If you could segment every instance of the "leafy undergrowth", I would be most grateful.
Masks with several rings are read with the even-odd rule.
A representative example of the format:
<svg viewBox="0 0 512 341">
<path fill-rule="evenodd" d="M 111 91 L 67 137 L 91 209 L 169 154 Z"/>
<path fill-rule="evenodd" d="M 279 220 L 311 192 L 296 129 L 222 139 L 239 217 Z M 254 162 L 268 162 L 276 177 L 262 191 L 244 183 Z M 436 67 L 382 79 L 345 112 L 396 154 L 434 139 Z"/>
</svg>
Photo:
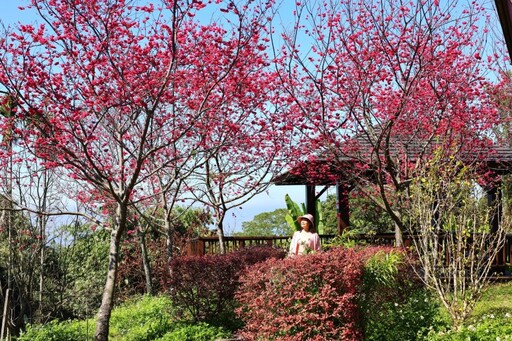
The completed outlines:
<svg viewBox="0 0 512 341">
<path fill-rule="evenodd" d="M 153 297 L 145 296 L 134 298 L 113 310 L 110 326 L 109 340 L 120 341 L 144 341 L 148 340 L 163 341 L 208 341 L 231 336 L 229 332 L 220 327 L 211 326 L 205 323 L 189 323 L 175 320 L 171 309 L 172 305 L 170 299 L 164 296 Z M 49 340 L 60 341 L 93 340 L 95 325 L 95 321 L 92 319 L 84 321 L 68 321 L 60 322 L 54 321 L 44 325 L 30 326 L 24 334 L 17 339 L 27 341 L 45 341 Z"/>
</svg>

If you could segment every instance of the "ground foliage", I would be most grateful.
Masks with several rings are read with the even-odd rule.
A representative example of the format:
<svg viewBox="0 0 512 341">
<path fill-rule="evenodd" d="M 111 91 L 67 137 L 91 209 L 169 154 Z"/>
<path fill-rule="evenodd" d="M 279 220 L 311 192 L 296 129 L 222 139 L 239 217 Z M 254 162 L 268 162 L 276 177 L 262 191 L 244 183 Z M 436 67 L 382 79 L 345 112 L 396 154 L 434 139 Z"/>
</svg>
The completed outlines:
<svg viewBox="0 0 512 341">
<path fill-rule="evenodd" d="M 367 260 L 359 262 L 364 266 L 357 296 L 358 315 L 360 319 L 357 325 L 364 334 L 359 340 L 430 340 L 434 341 L 447 340 L 507 340 L 510 331 L 512 311 L 510 309 L 510 284 L 493 284 L 487 289 L 468 323 L 458 330 L 451 330 L 448 319 L 439 314 L 439 304 L 420 288 L 409 266 L 404 260 L 402 251 L 396 249 L 371 247 L 367 249 L 340 249 L 336 252 L 344 252 Z M 154 297 L 146 296 L 135 296 L 118 306 L 113 312 L 109 340 L 206 340 L 230 337 L 232 332 L 225 327 L 212 325 L 205 322 L 196 322 L 186 318 L 191 315 L 177 313 L 180 309 L 166 294 Z M 94 319 L 82 320 L 55 321 L 42 325 L 31 325 L 19 340 L 54 340 L 58 341 L 79 340 L 92 337 Z M 250 273 L 257 269 L 273 275 L 271 285 L 278 290 L 277 284 L 282 283 L 281 289 L 285 290 L 285 282 L 289 282 L 291 289 L 295 293 L 309 288 L 306 281 L 298 278 L 298 268 L 283 266 L 292 264 L 289 258 L 280 261 L 269 260 L 246 270 Z M 323 274 L 321 278 L 317 273 L 316 288 L 321 290 L 305 290 L 310 294 L 327 296 L 337 294 L 333 288 L 322 287 L 322 278 L 335 279 L 336 274 Z M 261 293 L 264 288 L 260 288 L 252 293 L 253 302 L 248 307 L 262 304 L 261 301 L 271 303 L 276 294 L 270 292 L 267 301 Z M 313 255 L 293 259 L 299 265 L 310 268 L 315 266 L 309 262 L 314 259 Z M 306 303 L 293 307 L 299 316 L 307 310 L 312 310 L 312 304 Z M 297 340 L 296 336 L 281 336 L 274 334 L 264 338 L 266 340 L 282 339 Z M 250 250 L 244 255 L 254 261 L 260 258 L 257 250 Z M 266 320 L 261 322 L 260 327 L 263 328 L 273 321 L 272 310 Z M 233 315 L 225 316 L 224 325 L 233 325 Z M 258 275 L 241 275 L 248 280 L 254 280 Z M 286 296 L 282 302 L 276 302 L 272 307 L 287 304 Z M 291 316 L 289 322 L 300 318 Z M 240 290 L 244 290 L 244 278 Z M 202 270 L 199 274 L 204 274 L 207 268 Z M 315 337 L 321 341 L 322 335 Z M 322 310 L 325 304 L 317 308 Z"/>
<path fill-rule="evenodd" d="M 174 319 L 173 306 L 168 296 L 135 296 L 113 310 L 109 339 L 123 341 L 127 340 L 136 341 L 158 340 L 163 341 L 209 341 L 219 338 L 230 336 L 230 332 L 220 327 L 211 326 L 205 323 L 193 323 Z M 60 341 L 66 341 L 89 340 L 93 338 L 94 326 L 94 319 L 83 320 L 53 321 L 44 325 L 31 325 L 17 340 L 22 341 L 45 341 L 49 340 Z"/>
</svg>

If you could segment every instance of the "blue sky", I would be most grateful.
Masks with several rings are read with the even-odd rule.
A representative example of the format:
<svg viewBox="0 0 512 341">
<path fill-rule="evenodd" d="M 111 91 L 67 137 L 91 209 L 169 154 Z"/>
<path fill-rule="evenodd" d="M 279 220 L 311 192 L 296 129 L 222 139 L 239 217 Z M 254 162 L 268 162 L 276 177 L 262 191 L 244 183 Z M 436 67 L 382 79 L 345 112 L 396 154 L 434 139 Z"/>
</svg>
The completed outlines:
<svg viewBox="0 0 512 341">
<path fill-rule="evenodd" d="M 251 221 L 255 215 L 262 212 L 272 211 L 276 209 L 286 207 L 284 199 L 285 194 L 289 194 L 294 201 L 301 203 L 305 201 L 305 190 L 304 186 L 276 186 L 272 185 L 266 193 L 261 193 L 242 206 L 241 209 L 234 209 L 229 212 L 226 218 L 225 227 L 226 234 L 241 230 L 242 221 Z M 23 23 L 33 23 L 36 19 L 34 13 L 28 10 L 20 11 L 17 7 L 26 5 L 28 3 L 23 0 L 0 0 L 0 21 L 5 25 L 14 25 L 19 21 Z M 328 190 L 328 194 L 334 194 L 334 187 Z"/>
</svg>

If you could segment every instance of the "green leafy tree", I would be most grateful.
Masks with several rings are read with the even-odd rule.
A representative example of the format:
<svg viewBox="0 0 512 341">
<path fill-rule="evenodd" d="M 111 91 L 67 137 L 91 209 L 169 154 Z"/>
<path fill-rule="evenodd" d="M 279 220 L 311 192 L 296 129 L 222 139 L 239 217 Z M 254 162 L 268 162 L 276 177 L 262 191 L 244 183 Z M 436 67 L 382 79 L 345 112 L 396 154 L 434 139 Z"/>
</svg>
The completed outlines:
<svg viewBox="0 0 512 341">
<path fill-rule="evenodd" d="M 282 208 L 269 212 L 265 212 L 255 215 L 252 221 L 247 221 L 242 223 L 242 232 L 236 234 L 236 235 L 247 236 L 262 236 L 285 235 L 291 235 L 294 231 L 287 222 L 285 218 L 288 212 L 287 209 Z"/>
<path fill-rule="evenodd" d="M 336 195 L 331 194 L 326 197 L 326 200 L 322 202 L 322 207 L 323 213 L 322 211 L 325 233 L 328 234 L 337 234 L 337 216 L 336 199 Z"/>
<path fill-rule="evenodd" d="M 371 199 L 358 191 L 354 191 L 350 199 L 351 215 L 350 223 L 352 228 L 360 233 L 375 233 L 394 232 L 394 223 L 388 213 L 379 206 Z"/>
<path fill-rule="evenodd" d="M 378 206 L 374 201 L 357 191 L 352 193 L 349 205 L 351 209 L 350 222 L 350 229 L 356 233 L 375 233 L 392 232 L 394 228 L 393 222 L 387 213 Z M 324 228 L 325 234 L 337 234 L 337 212 L 336 195 L 330 193 L 322 203 L 322 211 Z"/>
<path fill-rule="evenodd" d="M 79 318 L 90 317 L 97 313 L 97 308 L 101 301 L 103 285 L 103 277 L 105 270 L 108 266 L 108 258 L 105 256 L 109 246 L 109 233 L 105 230 L 94 230 L 90 224 L 82 224 L 77 222 L 76 224 L 66 225 L 59 227 L 58 232 L 62 237 L 60 241 L 56 241 L 52 247 L 58 255 L 61 270 L 64 274 L 58 288 L 56 288 L 57 292 L 61 292 L 61 300 L 59 309 L 68 317 L 77 317 Z"/>
</svg>

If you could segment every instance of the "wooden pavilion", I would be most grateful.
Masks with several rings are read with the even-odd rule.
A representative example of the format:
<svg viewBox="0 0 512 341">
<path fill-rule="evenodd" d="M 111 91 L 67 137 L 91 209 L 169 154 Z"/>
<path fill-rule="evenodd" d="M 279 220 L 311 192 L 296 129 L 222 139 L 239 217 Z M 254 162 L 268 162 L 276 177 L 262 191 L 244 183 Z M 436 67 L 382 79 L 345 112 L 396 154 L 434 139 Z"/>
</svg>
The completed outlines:
<svg viewBox="0 0 512 341">
<path fill-rule="evenodd" d="M 311 214 L 315 217 L 316 209 L 316 202 L 321 195 L 331 186 L 335 186 L 336 190 L 337 208 L 337 228 L 338 234 L 342 233 L 344 229 L 350 226 L 350 213 L 349 196 L 355 185 L 352 179 L 354 178 L 350 173 L 354 161 L 348 156 L 338 158 L 337 167 L 323 167 L 323 172 L 310 176 L 305 165 L 300 163 L 288 171 L 275 177 L 273 183 L 278 186 L 289 185 L 305 185 L 305 204 L 307 213 Z M 512 148 L 494 146 L 482 153 L 484 157 L 479 161 L 486 164 L 484 168 L 491 170 L 497 174 L 503 175 L 512 173 Z M 489 205 L 499 200 L 498 208 L 491 218 L 490 223 L 493 230 L 497 230 L 502 213 L 502 197 L 500 188 L 501 182 L 496 182 L 488 184 L 485 189 Z M 313 167 L 332 163 L 332 161 L 325 159 L 319 159 L 313 163 Z M 408 152 L 412 153 L 417 149 L 418 144 L 413 143 Z"/>
</svg>

